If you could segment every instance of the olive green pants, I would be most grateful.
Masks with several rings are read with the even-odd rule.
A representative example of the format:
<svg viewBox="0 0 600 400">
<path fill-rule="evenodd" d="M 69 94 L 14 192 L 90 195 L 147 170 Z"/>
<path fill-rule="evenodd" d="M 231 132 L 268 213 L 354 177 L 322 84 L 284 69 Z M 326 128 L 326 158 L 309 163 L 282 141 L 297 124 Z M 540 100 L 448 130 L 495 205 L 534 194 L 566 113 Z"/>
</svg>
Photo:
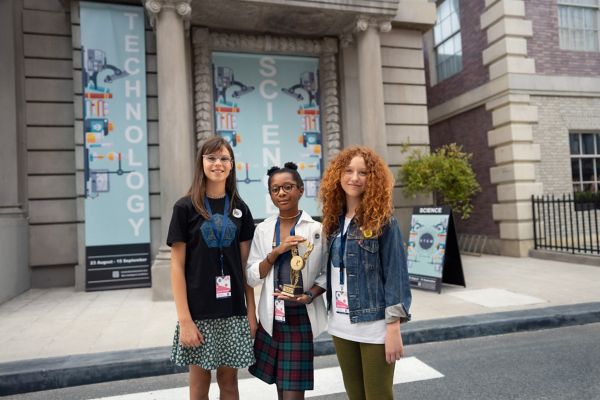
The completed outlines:
<svg viewBox="0 0 600 400">
<path fill-rule="evenodd" d="M 332 336 L 337 356 L 342 372 L 345 387 L 349 400 L 393 400 L 393 379 L 395 363 L 387 364 L 385 356 L 385 348 L 383 344 L 371 344 L 349 341 L 338 337 Z"/>
</svg>

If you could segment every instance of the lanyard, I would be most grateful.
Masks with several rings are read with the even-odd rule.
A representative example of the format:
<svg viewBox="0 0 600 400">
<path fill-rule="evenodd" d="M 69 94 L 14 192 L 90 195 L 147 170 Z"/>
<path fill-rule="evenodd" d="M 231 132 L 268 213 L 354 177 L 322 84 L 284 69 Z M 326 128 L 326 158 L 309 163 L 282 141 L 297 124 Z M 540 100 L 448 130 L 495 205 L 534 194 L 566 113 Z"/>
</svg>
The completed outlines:
<svg viewBox="0 0 600 400">
<path fill-rule="evenodd" d="M 345 215 L 341 215 L 339 220 L 340 234 L 339 258 L 340 267 L 339 278 L 339 282 L 343 292 L 343 287 L 345 279 L 344 270 L 345 272 L 344 260 L 344 256 L 346 244 L 347 237 L 350 226 L 348 226 L 344 234 L 345 219 Z"/>
<path fill-rule="evenodd" d="M 275 227 L 275 247 L 280 246 L 280 220 L 278 217 Z M 290 231 L 290 236 L 295 236 L 295 228 L 302 214 L 301 211 L 296 218 L 295 222 Z M 276 264 L 277 268 L 279 269 L 284 258 L 283 255 L 289 253 L 289 251 L 277 257 Z M 275 288 L 279 287 L 278 286 L 278 273 L 275 274 Z"/>
<path fill-rule="evenodd" d="M 212 210 L 208 198 L 204 198 L 204 204 L 210 218 L 208 222 L 210 223 L 220 251 L 220 255 L 219 259 L 221 272 L 221 276 L 224 276 L 224 268 L 223 245 L 223 240 L 224 236 L 229 220 L 228 216 L 229 210 L 229 203 L 230 201 L 227 193 L 225 196 L 225 203 L 223 212 L 222 227 L 220 235 L 218 231 L 214 220 Z"/>
</svg>

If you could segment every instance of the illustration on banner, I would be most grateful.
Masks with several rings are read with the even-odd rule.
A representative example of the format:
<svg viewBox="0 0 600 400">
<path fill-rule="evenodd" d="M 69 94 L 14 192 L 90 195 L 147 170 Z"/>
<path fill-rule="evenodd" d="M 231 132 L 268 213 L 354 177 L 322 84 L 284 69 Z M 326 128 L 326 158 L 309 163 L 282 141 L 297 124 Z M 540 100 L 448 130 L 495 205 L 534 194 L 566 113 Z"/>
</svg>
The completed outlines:
<svg viewBox="0 0 600 400">
<path fill-rule="evenodd" d="M 85 198 L 96 198 L 102 193 L 110 192 L 110 175 L 114 174 L 120 176 L 133 172 L 122 169 L 123 156 L 121 151 L 109 151 L 114 144 L 105 140 L 113 130 L 113 125 L 109 118 L 109 101 L 114 97 L 108 87 L 98 86 L 98 79 L 100 75 L 104 76 L 103 83 L 112 84 L 115 80 L 127 77 L 127 72 L 108 63 L 105 51 L 98 49 L 88 49 L 82 48 L 82 55 L 84 94 L 84 166 Z M 109 166 L 114 162 L 118 163 L 115 169 L 93 167 L 93 163 L 102 162 L 104 166 Z"/>
<path fill-rule="evenodd" d="M 232 99 L 237 100 L 242 96 L 252 92 L 255 88 L 252 86 L 248 86 L 236 80 L 232 69 L 225 66 L 213 66 L 214 82 L 215 114 L 217 136 L 218 135 L 225 138 L 234 149 L 241 141 L 242 137 L 238 131 L 237 114 L 241 111 L 237 101 L 227 101 L 227 90 L 231 88 L 235 89 L 231 94 Z M 245 163 L 237 162 L 235 167 L 239 170 L 245 169 L 245 178 L 236 180 L 247 184 L 254 182 L 260 182 L 260 179 L 250 179 L 250 165 L 246 161 Z"/>
<path fill-rule="evenodd" d="M 444 215 L 413 215 L 412 217 L 407 250 L 407 262 L 409 273 L 424 274 L 428 276 L 436 276 L 441 277 L 444 262 L 445 246 L 447 234 L 448 216 Z M 415 271 L 418 267 L 419 271 Z"/>
<path fill-rule="evenodd" d="M 296 113 L 300 116 L 300 124 L 302 131 L 298 138 L 298 142 L 305 148 L 310 149 L 310 156 L 315 160 L 308 162 L 299 162 L 300 171 L 306 168 L 322 171 L 321 142 L 320 119 L 318 72 L 305 71 L 300 75 L 300 83 L 296 84 L 289 88 L 281 88 L 282 92 L 294 98 L 299 104 L 299 108 Z M 305 195 L 309 198 L 315 198 L 318 194 L 320 178 L 316 177 L 309 177 L 305 179 Z M 305 98 L 299 90 L 303 90 L 308 98 L 308 102 L 304 103 Z"/>
</svg>

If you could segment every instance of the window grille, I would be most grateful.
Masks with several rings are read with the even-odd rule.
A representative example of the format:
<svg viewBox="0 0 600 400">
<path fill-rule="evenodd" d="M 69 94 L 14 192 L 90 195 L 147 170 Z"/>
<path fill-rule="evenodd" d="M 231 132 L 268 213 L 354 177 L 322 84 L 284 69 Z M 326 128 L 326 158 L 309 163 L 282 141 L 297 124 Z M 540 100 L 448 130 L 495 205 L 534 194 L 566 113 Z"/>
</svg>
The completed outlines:
<svg viewBox="0 0 600 400">
<path fill-rule="evenodd" d="M 570 142 L 571 164 L 573 188 L 574 192 L 600 192 L 600 133 L 570 133 Z"/>
<path fill-rule="evenodd" d="M 459 9 L 458 0 L 445 0 L 437 7 L 437 21 L 434 27 L 434 43 L 436 59 L 437 82 L 441 81 L 459 72 L 462 68 L 462 48 L 460 26 Z"/>
<path fill-rule="evenodd" d="M 600 0 L 559 0 L 558 5 L 559 33 L 560 49 L 594 52 L 599 51 L 599 36 Z"/>
</svg>

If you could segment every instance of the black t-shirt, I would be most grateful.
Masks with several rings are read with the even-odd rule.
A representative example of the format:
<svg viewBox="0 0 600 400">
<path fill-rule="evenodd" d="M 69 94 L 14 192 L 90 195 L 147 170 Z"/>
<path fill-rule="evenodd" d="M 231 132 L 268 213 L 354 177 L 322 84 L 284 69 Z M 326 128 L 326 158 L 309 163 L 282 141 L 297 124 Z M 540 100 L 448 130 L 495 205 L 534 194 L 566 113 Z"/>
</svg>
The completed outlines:
<svg viewBox="0 0 600 400">
<path fill-rule="evenodd" d="M 192 319 L 199 320 L 246 315 L 246 309 L 244 284 L 239 243 L 252 239 L 254 231 L 254 221 L 248 206 L 242 201 L 238 200 L 233 205 L 233 211 L 228 213 L 229 221 L 223 237 L 223 261 L 224 274 L 231 276 L 231 297 L 216 299 L 216 278 L 221 276 L 220 259 L 220 250 L 218 246 L 218 241 L 214 234 L 213 225 L 196 212 L 190 197 L 186 196 L 178 200 L 175 204 L 167 238 L 167 245 L 172 246 L 173 243 L 182 242 L 186 243 L 185 273 L 188 303 Z M 218 234 L 221 236 L 225 198 L 209 200 Z"/>
</svg>

